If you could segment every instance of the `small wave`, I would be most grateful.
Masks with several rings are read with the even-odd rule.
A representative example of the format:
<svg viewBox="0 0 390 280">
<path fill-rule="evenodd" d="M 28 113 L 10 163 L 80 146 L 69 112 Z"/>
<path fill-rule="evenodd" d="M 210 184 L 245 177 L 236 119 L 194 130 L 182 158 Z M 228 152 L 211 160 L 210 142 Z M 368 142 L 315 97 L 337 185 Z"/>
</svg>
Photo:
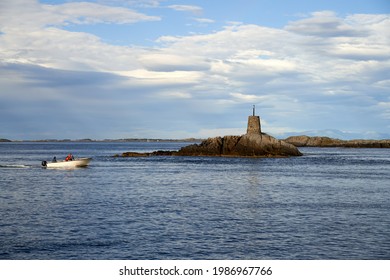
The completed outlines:
<svg viewBox="0 0 390 280">
<path fill-rule="evenodd" d="M 28 168 L 31 166 L 19 164 L 7 164 L 5 165 L 0 165 L 0 168 Z"/>
</svg>

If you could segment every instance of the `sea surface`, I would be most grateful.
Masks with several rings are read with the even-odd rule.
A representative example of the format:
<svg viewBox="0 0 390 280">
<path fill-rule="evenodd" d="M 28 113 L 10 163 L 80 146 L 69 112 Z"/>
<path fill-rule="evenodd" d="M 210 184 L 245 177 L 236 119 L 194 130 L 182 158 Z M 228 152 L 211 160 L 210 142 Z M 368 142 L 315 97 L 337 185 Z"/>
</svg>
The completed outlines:
<svg viewBox="0 0 390 280">
<path fill-rule="evenodd" d="M 390 259 L 390 149 L 300 148 L 305 156 L 289 158 L 164 157 L 122 158 L 111 156 L 127 151 L 148 152 L 158 150 L 176 150 L 189 143 L 136 143 L 132 142 L 116 143 L 97 142 L 87 143 L 15 143 L 0 143 L 0 259 L 294 259 Z M 89 167 L 70 170 L 54 170 L 41 168 L 41 161 L 64 158 L 70 151 L 76 157 L 93 157 Z"/>
</svg>

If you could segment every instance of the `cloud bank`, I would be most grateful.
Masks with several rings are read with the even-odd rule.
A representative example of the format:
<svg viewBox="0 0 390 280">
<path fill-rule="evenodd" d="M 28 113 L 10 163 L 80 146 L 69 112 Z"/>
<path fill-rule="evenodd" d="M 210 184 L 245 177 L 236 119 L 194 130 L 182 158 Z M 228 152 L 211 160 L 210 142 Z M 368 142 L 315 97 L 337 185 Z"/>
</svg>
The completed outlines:
<svg viewBox="0 0 390 280">
<path fill-rule="evenodd" d="M 160 138 L 206 137 L 225 134 L 245 134 L 246 116 L 251 113 L 252 104 L 256 104 L 262 118 L 264 130 L 277 136 L 299 131 L 333 129 L 373 138 L 390 134 L 390 14 L 353 14 L 342 17 L 331 11 L 318 11 L 289 23 L 282 28 L 274 28 L 252 24 L 232 23 L 212 32 L 182 36 L 163 35 L 156 39 L 152 47 L 113 45 L 88 32 L 68 31 L 65 26 L 104 24 L 126 25 L 163 21 L 162 17 L 138 12 L 128 8 L 83 2 L 49 5 L 33 1 L 4 1 L 0 5 L 0 112 L 1 138 L 21 139 L 56 138 L 97 138 L 151 137 Z M 169 8 L 178 12 L 200 13 L 203 8 L 196 6 L 174 5 Z"/>
</svg>

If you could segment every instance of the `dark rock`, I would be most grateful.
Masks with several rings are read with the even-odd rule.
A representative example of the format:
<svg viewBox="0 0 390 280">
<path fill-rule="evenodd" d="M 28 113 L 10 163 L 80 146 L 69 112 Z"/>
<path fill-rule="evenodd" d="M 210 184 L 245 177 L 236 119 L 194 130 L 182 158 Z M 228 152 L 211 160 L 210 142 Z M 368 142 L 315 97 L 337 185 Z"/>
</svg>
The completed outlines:
<svg viewBox="0 0 390 280">
<path fill-rule="evenodd" d="M 297 147 L 339 147 L 360 148 L 390 148 L 390 140 L 343 140 L 326 137 L 322 137 L 296 136 L 291 136 L 284 140 L 284 141 L 293 145 Z"/>
<path fill-rule="evenodd" d="M 298 156 L 302 155 L 296 147 L 283 141 L 274 138 L 266 134 L 256 134 L 252 133 L 239 136 L 229 136 L 210 138 L 199 144 L 196 144 L 184 147 L 177 152 L 177 155 L 186 156 L 235 156 L 258 157 L 277 157 Z"/>
<path fill-rule="evenodd" d="M 178 151 L 177 155 L 184 156 L 182 155 L 189 156 L 203 156 L 220 155 L 222 150 L 223 144 L 223 140 L 220 136 L 215 138 L 209 138 L 203 141 L 199 144 L 193 144 L 182 148 Z"/>
<path fill-rule="evenodd" d="M 125 157 L 140 157 L 159 156 L 172 156 L 176 154 L 176 152 L 174 151 L 164 151 L 161 150 L 157 151 L 144 153 L 132 152 L 125 152 L 120 155 L 114 155 L 114 157 L 120 157 L 118 156 Z"/>
<path fill-rule="evenodd" d="M 159 151 L 142 155 L 131 153 L 125 153 L 121 156 L 138 156 L 161 155 L 194 156 L 234 156 L 257 157 L 277 157 L 298 156 L 302 155 L 298 149 L 293 145 L 277 139 L 261 132 L 260 116 L 255 116 L 255 106 L 253 106 L 253 115 L 248 117 L 247 134 L 240 136 L 229 136 L 210 138 L 203 141 L 199 144 L 194 144 L 181 148 L 178 152 L 166 151 Z"/>
<path fill-rule="evenodd" d="M 125 152 L 121 154 L 121 157 L 146 157 L 150 155 L 150 153 L 146 153 L 130 152 Z"/>
<path fill-rule="evenodd" d="M 175 155 L 176 152 L 174 151 L 168 151 L 158 150 L 160 151 L 155 151 L 151 153 L 149 153 L 149 156 L 170 156 Z"/>
</svg>

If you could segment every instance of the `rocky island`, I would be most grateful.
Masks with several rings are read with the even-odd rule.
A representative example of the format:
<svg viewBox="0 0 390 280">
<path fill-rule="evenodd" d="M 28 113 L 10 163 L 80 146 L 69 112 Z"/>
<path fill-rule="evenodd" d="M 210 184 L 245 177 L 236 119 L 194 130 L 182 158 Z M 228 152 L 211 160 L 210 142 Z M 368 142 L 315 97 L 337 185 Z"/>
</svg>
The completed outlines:
<svg viewBox="0 0 390 280">
<path fill-rule="evenodd" d="M 210 138 L 199 144 L 196 144 L 184 147 L 177 152 L 177 155 L 188 156 L 226 156 L 259 157 L 277 157 L 300 156 L 302 155 L 296 147 L 283 141 L 275 139 L 275 138 L 264 133 L 258 134 L 247 133 L 247 134 L 240 136 L 229 136 Z"/>
<path fill-rule="evenodd" d="M 150 153 L 144 153 L 126 152 L 121 155 L 125 157 L 147 156 L 162 155 L 185 156 L 221 156 L 244 157 L 278 157 L 301 156 L 302 154 L 297 148 L 296 146 L 281 140 L 279 140 L 267 134 L 261 132 L 260 117 L 255 115 L 255 109 L 253 109 L 253 115 L 248 117 L 248 125 L 246 134 L 239 136 L 229 136 L 210 138 L 200 143 L 187 146 L 182 148 L 178 151 L 158 151 Z"/>
<path fill-rule="evenodd" d="M 297 147 L 334 147 L 357 148 L 390 148 L 390 139 L 384 140 L 366 140 L 362 139 L 352 140 L 343 140 L 332 138 L 315 136 L 317 137 L 311 137 L 303 135 L 304 136 L 291 136 L 284 140 L 284 141 L 293 145 Z"/>
</svg>

